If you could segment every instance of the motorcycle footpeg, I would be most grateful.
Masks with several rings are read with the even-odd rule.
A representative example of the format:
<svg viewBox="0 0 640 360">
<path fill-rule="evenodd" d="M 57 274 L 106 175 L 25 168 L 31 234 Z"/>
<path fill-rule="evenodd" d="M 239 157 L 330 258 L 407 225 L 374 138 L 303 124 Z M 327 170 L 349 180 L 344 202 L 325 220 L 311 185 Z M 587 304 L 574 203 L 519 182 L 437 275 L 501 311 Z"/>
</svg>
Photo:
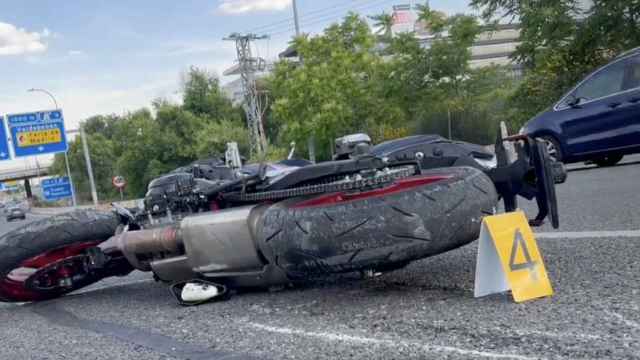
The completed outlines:
<svg viewBox="0 0 640 360">
<path fill-rule="evenodd" d="M 228 299 L 230 294 L 226 286 L 219 284 L 198 279 L 194 279 L 186 282 L 173 283 L 170 287 L 170 292 L 177 300 L 180 305 L 185 306 L 194 306 L 217 300 L 224 300 Z"/>
</svg>

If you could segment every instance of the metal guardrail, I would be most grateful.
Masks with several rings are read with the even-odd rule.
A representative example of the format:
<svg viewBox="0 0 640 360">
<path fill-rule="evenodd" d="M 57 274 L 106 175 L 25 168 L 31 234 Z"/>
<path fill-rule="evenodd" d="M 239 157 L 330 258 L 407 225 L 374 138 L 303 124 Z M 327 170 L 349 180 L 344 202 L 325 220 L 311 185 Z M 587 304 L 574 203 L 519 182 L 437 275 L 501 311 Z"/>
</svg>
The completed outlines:
<svg viewBox="0 0 640 360">
<path fill-rule="evenodd" d="M 32 207 L 31 210 L 32 213 L 40 215 L 53 215 L 62 213 L 69 212 L 76 210 L 89 209 L 95 209 L 103 211 L 108 211 L 112 208 L 111 203 L 104 203 L 96 207 L 92 205 L 84 205 L 75 207 L 54 207 L 42 208 Z M 142 203 L 143 199 L 133 199 L 135 200 L 130 200 L 115 202 L 113 203 L 120 206 L 128 208 L 133 208 L 138 206 Z"/>
</svg>

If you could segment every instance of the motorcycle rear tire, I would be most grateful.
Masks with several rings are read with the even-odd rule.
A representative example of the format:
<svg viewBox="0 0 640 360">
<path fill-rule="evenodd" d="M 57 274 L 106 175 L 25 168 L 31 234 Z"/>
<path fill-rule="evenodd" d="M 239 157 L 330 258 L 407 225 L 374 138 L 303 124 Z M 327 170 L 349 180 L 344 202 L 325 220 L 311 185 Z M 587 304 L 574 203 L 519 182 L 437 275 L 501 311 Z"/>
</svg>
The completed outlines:
<svg viewBox="0 0 640 360">
<path fill-rule="evenodd" d="M 264 211 L 255 229 L 260 250 L 267 260 L 283 269 L 290 279 L 302 279 L 326 274 L 368 270 L 385 271 L 403 267 L 412 261 L 439 254 L 464 245 L 477 239 L 483 217 L 493 214 L 498 198 L 493 183 L 482 171 L 469 167 L 435 169 L 424 171 L 422 176 L 448 176 L 444 180 L 413 187 L 409 187 L 397 192 L 378 191 L 374 196 L 357 196 L 351 201 L 311 202 L 312 206 L 306 206 L 314 197 L 291 199 L 271 206 Z"/>
</svg>

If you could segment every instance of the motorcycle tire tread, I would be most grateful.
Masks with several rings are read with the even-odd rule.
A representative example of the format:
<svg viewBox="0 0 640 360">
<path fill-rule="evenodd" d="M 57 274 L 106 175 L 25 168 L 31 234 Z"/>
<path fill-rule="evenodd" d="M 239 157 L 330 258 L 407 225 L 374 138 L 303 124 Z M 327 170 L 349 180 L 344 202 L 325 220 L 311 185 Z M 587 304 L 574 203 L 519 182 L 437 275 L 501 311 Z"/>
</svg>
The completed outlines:
<svg viewBox="0 0 640 360">
<path fill-rule="evenodd" d="M 388 196 L 306 208 L 296 208 L 296 204 L 305 199 L 294 199 L 276 204 L 264 213 L 258 240 L 261 251 L 293 279 L 325 274 L 350 272 L 368 269 L 379 271 L 391 270 L 402 267 L 412 261 L 441 253 L 466 244 L 476 239 L 483 217 L 493 214 L 497 199 L 495 187 L 489 178 L 479 170 L 468 167 L 446 168 L 446 173 L 453 174 L 452 178 L 438 183 L 412 189 Z M 442 169 L 424 171 L 424 173 L 443 173 Z"/>
</svg>

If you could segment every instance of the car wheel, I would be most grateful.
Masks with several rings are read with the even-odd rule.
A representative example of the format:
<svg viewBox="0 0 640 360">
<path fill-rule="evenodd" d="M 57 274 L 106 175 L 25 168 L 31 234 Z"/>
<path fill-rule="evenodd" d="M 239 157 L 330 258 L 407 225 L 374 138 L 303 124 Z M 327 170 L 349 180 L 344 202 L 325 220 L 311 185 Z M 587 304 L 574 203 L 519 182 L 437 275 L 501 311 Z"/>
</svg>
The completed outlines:
<svg viewBox="0 0 640 360">
<path fill-rule="evenodd" d="M 614 166 L 615 165 L 622 160 L 623 156 L 624 155 L 608 155 L 603 157 L 595 159 L 593 161 L 597 166 L 602 167 Z"/>
<path fill-rule="evenodd" d="M 549 157 L 553 160 L 560 162 L 564 161 L 563 160 L 563 156 L 562 151 L 557 140 L 554 138 L 550 136 L 544 136 L 540 138 L 544 143 L 545 143 Z"/>
</svg>

